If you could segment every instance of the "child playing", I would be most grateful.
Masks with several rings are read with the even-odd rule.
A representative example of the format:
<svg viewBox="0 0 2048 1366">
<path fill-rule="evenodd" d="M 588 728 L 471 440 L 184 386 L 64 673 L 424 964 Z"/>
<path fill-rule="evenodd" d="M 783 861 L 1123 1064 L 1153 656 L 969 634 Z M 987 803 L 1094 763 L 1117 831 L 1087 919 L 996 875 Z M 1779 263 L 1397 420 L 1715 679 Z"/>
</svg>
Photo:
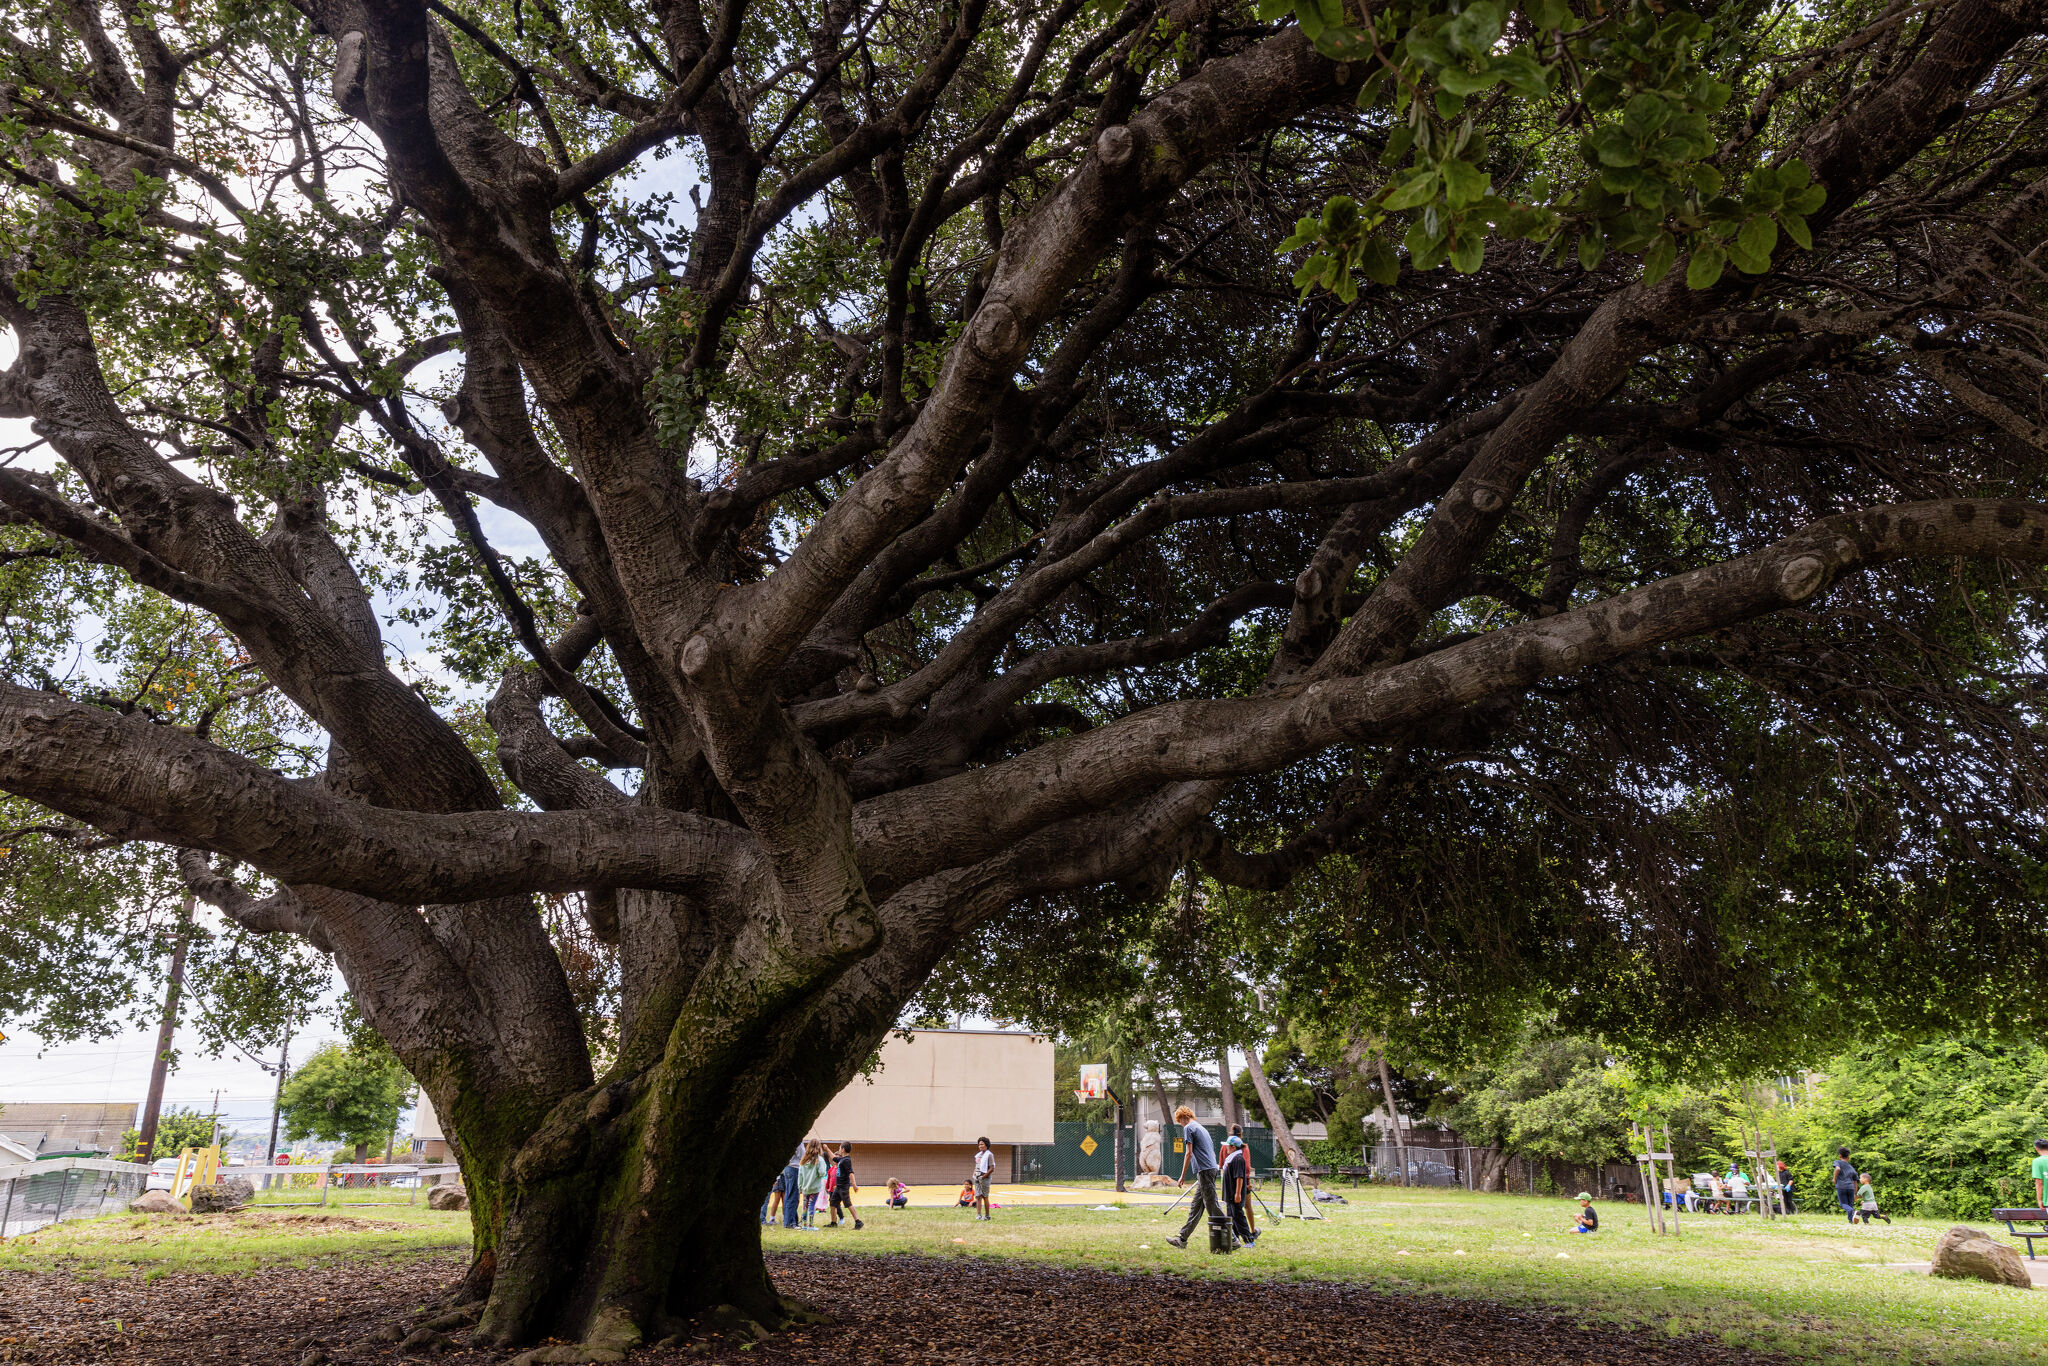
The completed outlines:
<svg viewBox="0 0 2048 1366">
<path fill-rule="evenodd" d="M 824 1189 L 827 1171 L 820 1144 L 814 1141 L 806 1143 L 804 1160 L 799 1169 L 799 1187 L 803 1201 L 801 1227 L 815 1231 L 815 1218 L 819 1195 Z"/>
<path fill-rule="evenodd" d="M 1590 1193 L 1582 1191 L 1575 1197 L 1582 1208 L 1576 1217 L 1574 1228 L 1570 1231 L 1575 1234 L 1590 1234 L 1598 1232 L 1599 1220 L 1598 1215 L 1592 1204 L 1593 1198 Z"/>
<path fill-rule="evenodd" d="M 971 1178 L 964 1181 L 956 1203 L 960 1207 L 973 1207 L 976 1203 L 976 1196 L 973 1182 Z"/>
<path fill-rule="evenodd" d="M 908 1197 L 908 1187 L 899 1180 L 892 1178 L 889 1184 L 888 1206 L 892 1208 L 901 1209 L 907 1207 Z"/>
<path fill-rule="evenodd" d="M 1866 1171 L 1860 1174 L 1857 1192 L 1857 1200 L 1863 1224 L 1867 1225 L 1874 1219 L 1881 1219 L 1889 1225 L 1892 1221 L 1880 1212 L 1869 1175 Z"/>
</svg>

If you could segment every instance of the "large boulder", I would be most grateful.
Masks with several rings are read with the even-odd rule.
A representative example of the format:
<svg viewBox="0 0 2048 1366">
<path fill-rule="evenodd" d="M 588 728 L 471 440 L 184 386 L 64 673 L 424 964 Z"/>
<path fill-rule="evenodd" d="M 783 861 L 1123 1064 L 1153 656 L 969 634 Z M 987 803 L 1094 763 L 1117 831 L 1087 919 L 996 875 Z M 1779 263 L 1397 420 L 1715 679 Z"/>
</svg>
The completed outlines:
<svg viewBox="0 0 2048 1366">
<path fill-rule="evenodd" d="M 149 1190 L 129 1203 L 128 1208 L 130 1213 L 151 1214 L 171 1214 L 182 1215 L 187 1213 L 184 1207 L 165 1190 Z"/>
<path fill-rule="evenodd" d="M 428 1195 L 427 1204 L 429 1209 L 440 1210 L 459 1211 L 469 1209 L 469 1202 L 466 1193 L 460 1186 L 444 1185 L 432 1188 Z"/>
<path fill-rule="evenodd" d="M 191 1211 L 196 1214 L 225 1213 L 247 1203 L 253 1196 L 253 1187 L 246 1179 L 232 1178 L 223 1182 L 193 1187 L 190 1196 Z"/>
<path fill-rule="evenodd" d="M 1933 1255 L 1932 1274 L 1952 1278 L 1972 1278 L 2031 1290 L 2032 1282 L 2017 1250 L 1982 1231 L 1966 1226 L 1954 1226 L 1940 1236 Z"/>
</svg>

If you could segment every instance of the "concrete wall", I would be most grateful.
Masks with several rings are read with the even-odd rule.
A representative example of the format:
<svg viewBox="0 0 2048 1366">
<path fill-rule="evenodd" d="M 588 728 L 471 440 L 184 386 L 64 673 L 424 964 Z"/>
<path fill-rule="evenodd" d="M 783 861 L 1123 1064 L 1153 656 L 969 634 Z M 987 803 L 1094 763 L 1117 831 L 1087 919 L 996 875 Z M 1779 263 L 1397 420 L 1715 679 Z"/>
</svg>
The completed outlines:
<svg viewBox="0 0 2048 1366">
<path fill-rule="evenodd" d="M 878 1205 L 886 1200 L 888 1183 L 892 1178 L 913 1186 L 944 1186 L 956 1190 L 972 1173 L 976 1148 L 971 1144 L 895 1144 L 855 1142 L 854 1155 L 859 1205 Z M 1015 1149 L 1013 1145 L 992 1143 L 995 1182 L 1001 1184 L 1015 1181 Z"/>
<path fill-rule="evenodd" d="M 874 1144 L 940 1144 L 973 1146 L 976 1137 L 988 1136 L 992 1146 L 1053 1142 L 1054 1045 L 1046 1036 L 1015 1033 L 917 1030 L 904 1037 L 892 1032 L 881 1047 L 881 1068 L 872 1080 L 856 1078 L 830 1102 L 810 1131 L 817 1139 Z M 890 1175 L 861 1164 L 862 1181 Z M 999 1157 L 997 1175 L 1004 1179 L 1008 1160 Z"/>
</svg>

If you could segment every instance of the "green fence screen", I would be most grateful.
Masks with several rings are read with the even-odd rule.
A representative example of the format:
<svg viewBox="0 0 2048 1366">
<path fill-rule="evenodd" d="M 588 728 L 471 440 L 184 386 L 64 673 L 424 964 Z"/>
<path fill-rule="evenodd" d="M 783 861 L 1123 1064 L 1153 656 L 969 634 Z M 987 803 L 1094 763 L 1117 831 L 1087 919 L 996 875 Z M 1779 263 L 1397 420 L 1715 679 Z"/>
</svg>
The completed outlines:
<svg viewBox="0 0 2048 1366">
<path fill-rule="evenodd" d="M 1113 1126 L 1107 1123 L 1056 1122 L 1054 1143 L 1046 1145 L 1021 1145 L 1018 1151 L 1018 1172 L 1020 1181 L 1110 1180 L 1114 1174 L 1112 1143 Z M 1266 1170 L 1273 1166 L 1274 1146 L 1270 1131 L 1262 1126 L 1247 1126 L 1245 1134 L 1255 1168 Z M 1168 1133 L 1163 1145 L 1165 1174 L 1176 1177 L 1183 1163 L 1178 1133 Z M 1122 1134 L 1125 1177 L 1136 1175 L 1134 1132 L 1127 1126 Z M 1220 1146 L 1226 1131 L 1222 1126 L 1210 1125 L 1209 1130 Z"/>
</svg>

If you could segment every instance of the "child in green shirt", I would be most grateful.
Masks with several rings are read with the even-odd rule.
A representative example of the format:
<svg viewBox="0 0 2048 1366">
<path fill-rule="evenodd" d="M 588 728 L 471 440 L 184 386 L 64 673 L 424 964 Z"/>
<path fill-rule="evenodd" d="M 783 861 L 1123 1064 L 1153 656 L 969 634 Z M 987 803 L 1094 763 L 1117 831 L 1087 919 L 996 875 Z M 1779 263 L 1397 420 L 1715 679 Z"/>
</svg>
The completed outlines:
<svg viewBox="0 0 2048 1366">
<path fill-rule="evenodd" d="M 1857 1196 L 1862 1222 L 1867 1225 L 1874 1219 L 1881 1219 L 1889 1225 L 1892 1221 L 1881 1213 L 1868 1173 L 1861 1173 Z"/>
<path fill-rule="evenodd" d="M 2030 1176 L 2035 1188 L 2036 1208 L 2048 1208 L 2048 1138 L 2038 1138 L 2035 1142 L 2035 1155 L 2032 1160 Z"/>
</svg>

